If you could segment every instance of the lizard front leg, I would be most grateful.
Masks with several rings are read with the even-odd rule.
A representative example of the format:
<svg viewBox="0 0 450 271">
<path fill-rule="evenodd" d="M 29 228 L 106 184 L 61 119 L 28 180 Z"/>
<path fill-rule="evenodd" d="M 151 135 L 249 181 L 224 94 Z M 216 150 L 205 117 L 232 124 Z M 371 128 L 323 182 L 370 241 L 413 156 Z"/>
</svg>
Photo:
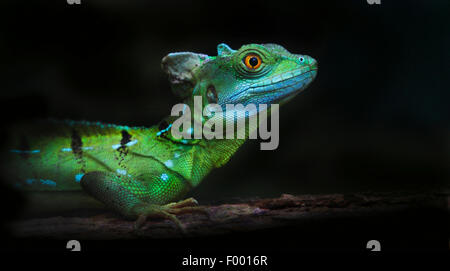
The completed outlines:
<svg viewBox="0 0 450 271">
<path fill-rule="evenodd" d="M 136 219 L 135 228 L 139 228 L 149 217 L 161 217 L 173 221 L 180 229 L 184 231 L 184 227 L 176 215 L 189 212 L 200 212 L 207 213 L 204 207 L 199 206 L 196 200 L 192 198 L 177 202 L 172 202 L 186 193 L 189 187 L 185 180 L 177 176 L 166 173 L 158 174 L 144 174 L 136 178 L 125 175 L 121 175 L 109 172 L 94 171 L 84 175 L 81 181 L 82 188 L 89 194 L 106 205 L 107 207 L 116 211 L 129 219 Z"/>
</svg>

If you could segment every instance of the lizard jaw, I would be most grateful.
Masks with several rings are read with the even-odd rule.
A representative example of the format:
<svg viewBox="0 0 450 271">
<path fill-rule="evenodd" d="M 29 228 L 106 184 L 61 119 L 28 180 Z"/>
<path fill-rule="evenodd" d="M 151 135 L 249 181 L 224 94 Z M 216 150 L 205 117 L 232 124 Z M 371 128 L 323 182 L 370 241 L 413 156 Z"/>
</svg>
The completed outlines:
<svg viewBox="0 0 450 271">
<path fill-rule="evenodd" d="M 317 68 L 313 66 L 313 68 L 306 70 L 302 68 L 290 71 L 267 78 L 259 82 L 253 84 L 233 95 L 229 97 L 220 104 L 224 105 L 228 103 L 235 104 L 241 103 L 245 105 L 253 103 L 256 104 L 268 104 L 285 102 L 306 88 L 315 78 L 317 74 Z"/>
</svg>

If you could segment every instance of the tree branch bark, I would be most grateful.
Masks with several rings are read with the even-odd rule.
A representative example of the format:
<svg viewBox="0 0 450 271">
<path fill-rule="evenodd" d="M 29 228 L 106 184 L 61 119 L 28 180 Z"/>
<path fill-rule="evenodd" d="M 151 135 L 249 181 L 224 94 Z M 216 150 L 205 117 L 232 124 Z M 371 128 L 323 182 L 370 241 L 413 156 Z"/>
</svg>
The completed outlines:
<svg viewBox="0 0 450 271">
<path fill-rule="evenodd" d="M 338 194 L 328 195 L 306 195 L 296 196 L 285 194 L 278 198 L 244 200 L 239 198 L 232 203 L 207 206 L 210 217 L 200 213 L 190 213 L 177 216 L 186 228 L 186 234 L 182 233 L 172 221 L 159 219 L 149 219 L 140 230 L 133 230 L 134 222 L 125 220 L 109 211 L 95 216 L 57 217 L 30 219 L 14 222 L 10 226 L 15 236 L 20 237 L 63 239 L 71 238 L 104 240 L 111 239 L 158 238 L 170 238 L 186 236 L 196 237 L 257 230 L 286 226 L 298 225 L 316 218 L 354 217 L 364 215 L 371 215 L 404 210 L 420 204 L 432 205 L 441 208 L 448 208 L 448 195 L 441 193 L 405 194 L 394 193 L 363 193 L 347 195 Z"/>
</svg>

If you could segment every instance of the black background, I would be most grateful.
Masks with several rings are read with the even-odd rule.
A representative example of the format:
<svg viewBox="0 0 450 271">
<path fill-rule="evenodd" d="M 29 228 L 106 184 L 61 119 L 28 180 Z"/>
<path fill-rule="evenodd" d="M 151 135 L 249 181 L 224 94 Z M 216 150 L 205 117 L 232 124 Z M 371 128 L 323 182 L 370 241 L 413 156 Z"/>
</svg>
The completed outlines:
<svg viewBox="0 0 450 271">
<path fill-rule="evenodd" d="M 319 61 L 318 77 L 305 92 L 280 109 L 280 145 L 276 151 L 259 151 L 259 142 L 251 141 L 238 151 L 227 165 L 212 172 L 191 194 L 202 203 L 222 201 L 236 197 L 263 197 L 278 196 L 283 193 L 298 194 L 410 191 L 445 191 L 448 187 L 450 157 L 449 56 L 450 39 L 448 18 L 450 7 L 449 1 L 382 1 L 382 5 L 369 5 L 365 0 L 345 1 L 157 1 L 131 0 L 127 1 L 83 0 L 81 5 L 68 5 L 64 0 L 50 1 L 3 1 L 0 5 L 0 70 L 1 114 L 6 136 L 8 124 L 23 120 L 47 118 L 99 121 L 130 126 L 152 126 L 169 113 L 172 106 L 180 101 L 171 93 L 166 76 L 160 69 L 161 58 L 170 52 L 187 51 L 216 55 L 216 44 L 224 42 L 234 49 L 248 43 L 277 43 L 294 53 L 308 54 Z M 358 247 L 361 240 L 371 239 L 363 228 L 377 232 L 379 238 L 392 240 L 394 247 L 404 248 L 410 245 L 448 246 L 448 219 L 440 213 L 417 210 L 387 225 L 376 225 L 362 218 L 355 221 L 333 221 L 333 230 L 325 226 L 327 222 L 308 225 L 308 238 L 299 247 L 329 247 L 326 239 L 339 234 L 342 247 Z M 405 231 L 416 219 L 421 222 L 399 239 L 392 230 Z M 3 203 L 17 202 L 15 195 L 8 192 L 2 198 Z M 422 242 L 405 244 L 409 233 L 416 235 Z M 379 218 L 385 221 L 397 215 L 387 214 Z M 270 232 L 263 235 L 277 240 L 276 233 Z M 14 216 L 14 208 L 5 208 L 9 216 Z M 289 248 L 298 248 L 295 238 Z M 250 238 L 259 239 L 262 235 L 258 233 Z M 436 232 L 430 238 L 425 232 Z M 198 246 L 211 244 L 204 240 Z M 337 242 L 332 248 L 341 247 Z"/>
</svg>

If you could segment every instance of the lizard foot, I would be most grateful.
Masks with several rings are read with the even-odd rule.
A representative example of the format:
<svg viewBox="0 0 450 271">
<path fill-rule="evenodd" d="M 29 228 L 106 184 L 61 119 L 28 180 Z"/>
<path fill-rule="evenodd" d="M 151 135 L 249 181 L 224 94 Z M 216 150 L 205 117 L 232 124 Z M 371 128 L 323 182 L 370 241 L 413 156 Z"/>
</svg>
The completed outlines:
<svg viewBox="0 0 450 271">
<path fill-rule="evenodd" d="M 186 233 L 185 227 L 176 216 L 177 215 L 186 213 L 199 212 L 211 217 L 207 211 L 206 207 L 198 206 L 198 202 L 193 198 L 189 198 L 178 202 L 174 202 L 164 205 L 158 205 L 152 204 L 144 206 L 139 207 L 136 211 L 138 217 L 136 221 L 134 226 L 136 230 L 140 228 L 147 219 L 151 217 L 157 217 L 164 218 L 170 220 L 175 223 L 178 228 L 184 233 Z"/>
</svg>

